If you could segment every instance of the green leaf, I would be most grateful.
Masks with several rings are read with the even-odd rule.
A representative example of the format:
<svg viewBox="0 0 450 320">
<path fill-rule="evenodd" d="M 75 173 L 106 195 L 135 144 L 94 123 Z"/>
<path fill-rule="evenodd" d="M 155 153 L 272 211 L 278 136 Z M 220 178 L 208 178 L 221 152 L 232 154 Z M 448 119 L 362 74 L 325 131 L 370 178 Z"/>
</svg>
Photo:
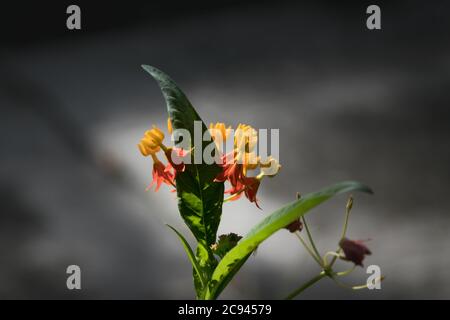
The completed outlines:
<svg viewBox="0 0 450 320">
<path fill-rule="evenodd" d="M 217 262 L 209 246 L 215 243 L 221 217 L 224 191 L 224 182 L 213 182 L 221 169 L 216 163 L 210 164 L 203 163 L 195 165 L 192 160 L 192 164 L 187 164 L 184 172 L 177 173 L 176 184 L 179 211 L 183 219 L 195 237 L 198 241 L 197 256 L 200 267 L 211 276 Z M 203 156 L 203 151 L 212 141 L 203 141 L 203 134 L 207 132 L 207 128 L 185 95 L 173 80 L 163 72 L 151 66 L 143 65 L 143 69 L 149 73 L 157 82 L 165 99 L 169 116 L 174 130 L 185 129 L 189 131 L 191 138 L 191 147 L 194 147 L 194 141 L 199 140 L 201 147 L 195 146 L 193 154 L 200 152 Z M 199 121 L 202 129 L 196 135 L 194 121 Z M 199 282 L 194 278 L 197 287 Z"/>
<path fill-rule="evenodd" d="M 210 165 L 203 163 L 197 164 L 187 165 L 185 172 L 179 173 L 176 180 L 180 213 L 198 241 L 203 243 L 208 247 L 215 242 L 217 231 L 220 221 L 223 200 L 224 184 L 213 181 L 221 169 L 218 165 L 214 163 Z M 194 136 L 194 121 L 200 121 L 202 125 L 202 135 L 207 129 L 200 117 L 185 95 L 173 80 L 166 74 L 154 67 L 146 65 L 142 65 L 143 69 L 149 73 L 156 80 L 162 91 L 164 97 L 166 101 L 168 113 L 174 129 L 187 129 L 190 133 L 193 139 L 199 139 Z M 203 142 L 202 146 L 202 150 L 194 150 L 194 152 L 203 152 L 203 150 L 210 142 Z"/>
<path fill-rule="evenodd" d="M 180 233 L 173 227 L 167 224 L 167 226 L 175 232 L 179 238 L 184 248 L 193 267 L 194 271 L 200 282 L 204 285 L 205 283 L 204 275 L 202 274 L 201 269 L 191 248 L 189 244 L 186 240 L 181 233 Z"/>
<path fill-rule="evenodd" d="M 325 201 L 338 194 L 351 191 L 359 191 L 373 193 L 370 188 L 360 183 L 352 181 L 346 181 L 326 188 L 321 191 L 309 194 L 304 196 L 300 199 L 288 204 L 277 210 L 257 224 L 235 247 L 224 256 L 214 271 L 210 282 L 209 289 L 205 297 L 207 299 L 216 299 L 221 292 L 240 268 L 251 253 L 258 245 L 277 231 L 283 228 L 291 222 L 307 213 L 310 210 Z"/>
<path fill-rule="evenodd" d="M 202 121 L 200 117 L 186 96 L 172 79 L 166 74 L 157 68 L 147 65 L 142 65 L 142 68 L 150 74 L 157 82 L 162 92 L 165 99 L 169 116 L 172 122 L 173 129 L 187 129 L 193 138 L 194 136 L 194 121 Z M 205 131 L 206 127 L 204 127 Z"/>
</svg>

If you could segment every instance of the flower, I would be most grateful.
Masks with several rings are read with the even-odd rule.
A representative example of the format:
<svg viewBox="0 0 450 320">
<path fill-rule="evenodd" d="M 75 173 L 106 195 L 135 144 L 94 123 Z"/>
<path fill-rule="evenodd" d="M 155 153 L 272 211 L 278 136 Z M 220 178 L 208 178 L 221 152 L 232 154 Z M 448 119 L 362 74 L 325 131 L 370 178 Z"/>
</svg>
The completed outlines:
<svg viewBox="0 0 450 320">
<path fill-rule="evenodd" d="M 251 126 L 244 124 L 239 124 L 236 130 L 234 138 L 234 150 L 222 156 L 222 162 L 220 165 L 223 169 L 216 177 L 214 181 L 219 182 L 223 182 L 228 181 L 232 186 L 224 192 L 232 195 L 226 199 L 232 201 L 239 199 L 243 193 L 250 202 L 254 202 L 259 209 L 256 196 L 258 190 L 262 179 L 265 175 L 271 177 L 277 174 L 281 167 L 276 159 L 271 156 L 265 162 L 261 162 L 260 157 L 257 156 L 254 150 L 257 142 L 257 131 Z M 215 129 L 223 134 L 228 135 L 227 130 L 224 124 L 218 123 L 210 126 L 210 130 Z M 254 177 L 248 177 L 248 171 L 257 169 L 260 166 L 260 173 Z"/>
<path fill-rule="evenodd" d="M 138 147 L 143 156 L 148 156 L 152 154 L 159 152 L 161 145 L 162 147 L 162 142 L 164 138 L 164 134 L 161 130 L 154 126 L 151 130 L 146 131 L 143 137 L 138 145 Z"/>
<path fill-rule="evenodd" d="M 227 141 L 228 136 L 229 136 L 231 131 L 231 127 L 230 126 L 227 128 L 224 122 L 217 122 L 215 123 L 211 123 L 210 122 L 208 131 L 211 136 L 212 139 L 214 140 Z"/>
<path fill-rule="evenodd" d="M 155 192 L 158 191 L 162 183 L 164 183 L 175 187 L 174 181 L 176 172 L 180 170 L 184 170 L 184 166 L 176 165 L 170 161 L 171 157 L 168 157 L 170 163 L 166 166 L 158 159 L 156 154 L 162 149 L 163 149 L 166 155 L 170 154 L 169 150 L 162 142 L 164 138 L 164 133 L 154 125 L 152 129 L 145 132 L 143 137 L 138 145 L 139 150 L 143 156 L 151 156 L 153 161 L 152 182 L 145 190 L 149 190 L 152 186 L 156 184 Z M 171 172 L 175 169 L 175 173 Z M 170 147 L 170 151 L 173 149 Z"/>
<path fill-rule="evenodd" d="M 240 163 L 234 159 L 232 163 L 224 163 L 222 166 L 223 170 L 215 179 L 216 182 L 223 182 L 228 180 L 233 187 L 226 192 L 232 194 L 244 191 L 246 187 L 251 187 L 249 186 L 255 184 L 255 178 L 246 176 L 247 170 L 256 168 L 257 164 L 253 166 L 252 164 L 246 163 Z"/>
<path fill-rule="evenodd" d="M 260 160 L 260 168 L 262 173 L 266 176 L 272 177 L 278 174 L 279 170 L 281 169 L 281 165 L 279 164 L 278 160 L 274 158 L 271 156 L 269 156 L 266 162 L 261 162 Z"/>
<path fill-rule="evenodd" d="M 260 209 L 261 209 L 257 202 L 256 195 L 260 185 L 260 183 L 262 176 L 256 176 L 258 177 L 253 177 L 245 178 L 245 182 L 244 184 L 245 186 L 244 191 L 245 195 L 250 202 L 254 202 L 256 206 Z"/>
<path fill-rule="evenodd" d="M 164 152 L 169 162 L 169 164 L 175 171 L 175 175 L 176 177 L 176 173 L 185 171 L 185 164 L 183 160 L 187 155 L 189 153 L 184 150 L 180 148 L 174 147 L 168 147 Z M 174 160 L 174 159 L 176 159 L 176 164 Z"/>
<path fill-rule="evenodd" d="M 222 170 L 217 175 L 214 180 L 216 182 L 223 182 L 228 181 L 231 187 L 224 192 L 230 194 L 229 200 L 237 200 L 244 194 L 249 201 L 254 203 L 260 209 L 256 196 L 262 179 L 265 175 L 271 177 L 277 174 L 280 168 L 278 161 L 271 156 L 263 163 L 254 150 L 258 140 L 257 131 L 249 125 L 245 124 L 239 124 L 236 130 L 233 142 L 233 150 L 227 154 L 221 154 L 222 163 L 219 164 Z M 151 185 L 147 189 L 156 184 L 157 191 L 162 183 L 173 185 L 178 173 L 185 171 L 186 167 L 184 159 L 190 151 L 186 151 L 180 148 L 174 147 L 167 147 L 163 144 L 164 133 L 154 125 L 151 130 L 146 131 L 138 146 L 140 151 L 143 156 L 151 156 L 154 162 L 153 169 L 153 180 Z M 211 123 L 208 130 L 217 147 L 218 151 L 222 152 L 223 142 L 228 139 L 232 129 L 224 123 Z M 167 167 L 157 159 L 156 154 L 162 149 L 168 161 Z M 167 120 L 167 126 L 169 133 L 173 132 L 172 122 L 169 116 Z M 255 176 L 248 176 L 249 170 L 255 170 L 260 166 L 260 172 Z"/>
<path fill-rule="evenodd" d="M 239 153 L 240 152 L 249 152 L 253 151 L 256 145 L 258 140 L 257 132 L 254 128 L 249 125 L 243 124 L 239 124 L 235 132 L 234 143 L 235 150 Z"/>
<path fill-rule="evenodd" d="M 221 153 L 223 150 L 223 144 L 227 139 L 232 129 L 231 129 L 230 125 L 227 129 L 226 124 L 217 122 L 218 123 L 210 123 L 210 125 L 208 131 L 216 145 L 216 147 Z"/>
<path fill-rule="evenodd" d="M 254 153 L 256 152 L 237 152 L 236 157 L 235 155 L 236 162 L 242 164 L 242 168 L 244 176 L 248 176 L 247 175 L 248 170 L 254 170 L 258 167 L 259 163 L 259 157 Z"/>
<path fill-rule="evenodd" d="M 157 192 L 159 189 L 162 183 L 169 185 L 175 186 L 174 181 L 174 175 L 171 171 L 169 167 L 170 164 L 166 167 L 163 163 L 156 158 L 156 155 L 152 154 L 152 157 L 154 161 L 153 168 L 152 176 L 153 178 L 152 183 L 145 189 L 147 190 L 151 189 L 154 184 L 156 184 L 155 192 Z"/>
<path fill-rule="evenodd" d="M 159 146 L 155 146 L 152 144 L 144 137 L 144 139 L 143 137 L 138 145 L 138 147 L 140 151 L 143 156 L 148 156 L 157 152 L 161 149 L 160 148 Z"/>
<path fill-rule="evenodd" d="M 263 175 L 259 175 L 256 177 L 244 177 L 236 182 L 236 184 L 232 184 L 231 188 L 225 191 L 225 193 L 229 193 L 231 196 L 226 200 L 233 201 L 237 200 L 244 194 L 250 202 L 254 202 L 257 207 L 261 209 L 257 201 L 256 195 Z"/>
<path fill-rule="evenodd" d="M 364 245 L 364 241 L 360 240 L 351 240 L 344 238 L 339 242 L 339 246 L 340 246 L 344 252 L 345 256 L 344 260 L 352 261 L 356 265 L 363 266 L 362 262 L 366 255 L 370 255 L 371 251 Z"/>
</svg>

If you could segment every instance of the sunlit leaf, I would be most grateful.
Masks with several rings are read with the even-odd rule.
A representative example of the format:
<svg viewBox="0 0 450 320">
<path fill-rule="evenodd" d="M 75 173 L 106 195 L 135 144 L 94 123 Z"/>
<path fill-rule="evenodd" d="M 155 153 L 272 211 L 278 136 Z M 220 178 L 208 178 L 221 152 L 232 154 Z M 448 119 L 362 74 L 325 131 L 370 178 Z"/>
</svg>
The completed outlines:
<svg viewBox="0 0 450 320">
<path fill-rule="evenodd" d="M 192 164 L 187 164 L 185 171 L 177 173 L 176 184 L 179 210 L 183 219 L 197 240 L 198 244 L 196 255 L 200 268 L 210 275 L 217 264 L 210 247 L 216 240 L 218 227 L 221 219 L 224 189 L 224 183 L 214 182 L 215 178 L 221 169 L 216 163 L 210 164 L 203 163 L 195 165 L 192 160 Z M 203 135 L 207 129 L 198 114 L 182 91 L 170 77 L 156 68 L 143 64 L 143 69 L 149 73 L 157 82 L 165 99 L 169 116 L 174 130 L 179 129 L 185 129 L 189 131 L 191 136 L 191 147 L 194 147 L 194 141 L 199 138 L 201 142 L 203 137 L 194 137 L 194 121 L 201 121 L 201 134 Z M 195 147 L 193 152 L 199 152 L 203 154 L 203 150 L 210 142 L 202 142 L 201 148 Z M 196 286 L 200 284 L 194 275 Z"/>
<path fill-rule="evenodd" d="M 372 193 L 370 188 L 358 182 L 350 181 L 346 181 L 326 188 L 318 192 L 311 193 L 304 196 L 300 199 L 286 205 L 272 213 L 255 226 L 234 248 L 227 253 L 219 263 L 213 273 L 210 283 L 208 292 L 205 297 L 207 299 L 216 299 L 221 292 L 240 268 L 251 253 L 258 245 L 277 231 L 283 228 L 296 219 L 304 215 L 310 210 L 325 201 L 338 194 L 351 191 L 359 191 Z"/>
</svg>

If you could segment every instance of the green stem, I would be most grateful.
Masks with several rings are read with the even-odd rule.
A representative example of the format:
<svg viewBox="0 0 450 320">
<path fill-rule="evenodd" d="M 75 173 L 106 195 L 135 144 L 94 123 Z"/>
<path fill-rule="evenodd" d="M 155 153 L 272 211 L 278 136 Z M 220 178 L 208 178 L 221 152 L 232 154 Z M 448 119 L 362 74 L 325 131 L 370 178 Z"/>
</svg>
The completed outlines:
<svg viewBox="0 0 450 320">
<path fill-rule="evenodd" d="M 346 235 L 351 208 L 352 207 L 347 205 L 346 208 L 346 212 L 345 216 L 344 221 L 342 232 L 340 240 L 344 239 Z M 338 256 L 334 256 L 332 259 L 332 260 L 329 265 L 330 269 L 332 267 L 337 259 Z M 339 246 L 336 252 L 339 255 L 341 251 L 341 249 Z M 349 201 L 352 201 L 352 198 L 350 198 Z"/>
<path fill-rule="evenodd" d="M 312 247 L 312 248 L 317 256 L 318 257 L 320 258 L 321 256 L 319 252 L 316 247 L 309 229 L 308 225 L 304 216 L 302 216 L 302 221 L 305 227 L 305 229 L 307 233 L 308 238 Z"/>
<path fill-rule="evenodd" d="M 238 192 L 232 195 L 231 195 L 223 200 L 224 203 L 231 201 L 232 201 L 240 195 L 245 189 L 243 189 Z"/>
<path fill-rule="evenodd" d="M 322 272 L 318 274 L 318 275 L 311 279 L 295 290 L 290 293 L 285 299 L 287 300 L 291 300 L 292 299 L 305 290 L 310 287 L 323 278 L 326 277 L 326 274 L 323 270 Z"/>
<path fill-rule="evenodd" d="M 309 230 L 309 228 L 306 222 L 306 220 L 303 215 L 302 217 L 302 221 L 305 226 L 307 233 L 308 238 L 310 243 L 312 247 L 312 251 L 306 243 L 301 236 L 299 231 L 294 232 L 308 252 L 316 261 L 322 268 L 324 266 L 323 265 L 321 261 L 321 256 L 318 251 L 315 245 L 311 234 Z M 301 194 L 297 191 L 297 200 L 301 198 Z"/>
<path fill-rule="evenodd" d="M 369 286 L 367 284 L 354 286 L 349 285 L 342 282 L 333 277 L 332 279 L 336 282 L 336 284 L 342 287 L 343 288 L 353 290 L 358 290 L 365 289 Z M 380 278 L 379 277 L 378 281 L 382 281 L 384 279 Z"/>
<path fill-rule="evenodd" d="M 357 265 L 353 265 L 353 267 L 345 271 L 339 272 L 336 273 L 337 276 L 345 276 L 349 274 L 355 270 L 356 266 Z"/>
<path fill-rule="evenodd" d="M 348 228 L 348 224 L 350 213 L 350 209 L 346 209 L 346 212 L 344 221 L 343 228 L 341 236 L 341 238 L 342 240 L 345 236 Z"/>
<path fill-rule="evenodd" d="M 323 265 L 329 270 L 331 270 L 333 264 L 335 259 L 337 259 L 339 256 L 338 252 L 330 251 L 326 253 L 323 258 Z M 329 265 L 328 262 L 328 256 L 333 256 L 333 258 L 335 258 Z"/>
<path fill-rule="evenodd" d="M 305 248 L 308 252 L 321 267 L 323 267 L 323 265 L 320 259 L 320 256 L 316 256 L 316 255 L 303 239 L 298 231 L 296 231 L 295 234 Z"/>
</svg>

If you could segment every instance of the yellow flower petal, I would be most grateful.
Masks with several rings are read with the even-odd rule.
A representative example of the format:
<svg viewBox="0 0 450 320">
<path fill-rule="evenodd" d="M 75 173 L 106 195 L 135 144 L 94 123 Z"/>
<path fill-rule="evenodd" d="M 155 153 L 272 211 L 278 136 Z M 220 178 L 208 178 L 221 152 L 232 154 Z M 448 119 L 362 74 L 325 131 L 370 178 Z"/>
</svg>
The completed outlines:
<svg viewBox="0 0 450 320">
<path fill-rule="evenodd" d="M 172 123 L 170 117 L 168 117 L 167 124 L 167 126 L 169 134 L 172 134 L 173 130 Z"/>
<path fill-rule="evenodd" d="M 139 145 L 138 143 L 138 147 L 140 151 L 143 156 L 148 156 L 149 154 L 144 146 L 140 143 Z"/>
<path fill-rule="evenodd" d="M 151 131 L 156 137 L 162 141 L 164 138 L 164 133 L 157 127 L 153 125 L 153 127 Z"/>
<path fill-rule="evenodd" d="M 265 162 L 260 162 L 261 173 L 264 175 L 271 177 L 276 175 L 280 171 L 281 167 L 277 159 L 276 159 L 271 156 L 269 156 Z"/>
</svg>

